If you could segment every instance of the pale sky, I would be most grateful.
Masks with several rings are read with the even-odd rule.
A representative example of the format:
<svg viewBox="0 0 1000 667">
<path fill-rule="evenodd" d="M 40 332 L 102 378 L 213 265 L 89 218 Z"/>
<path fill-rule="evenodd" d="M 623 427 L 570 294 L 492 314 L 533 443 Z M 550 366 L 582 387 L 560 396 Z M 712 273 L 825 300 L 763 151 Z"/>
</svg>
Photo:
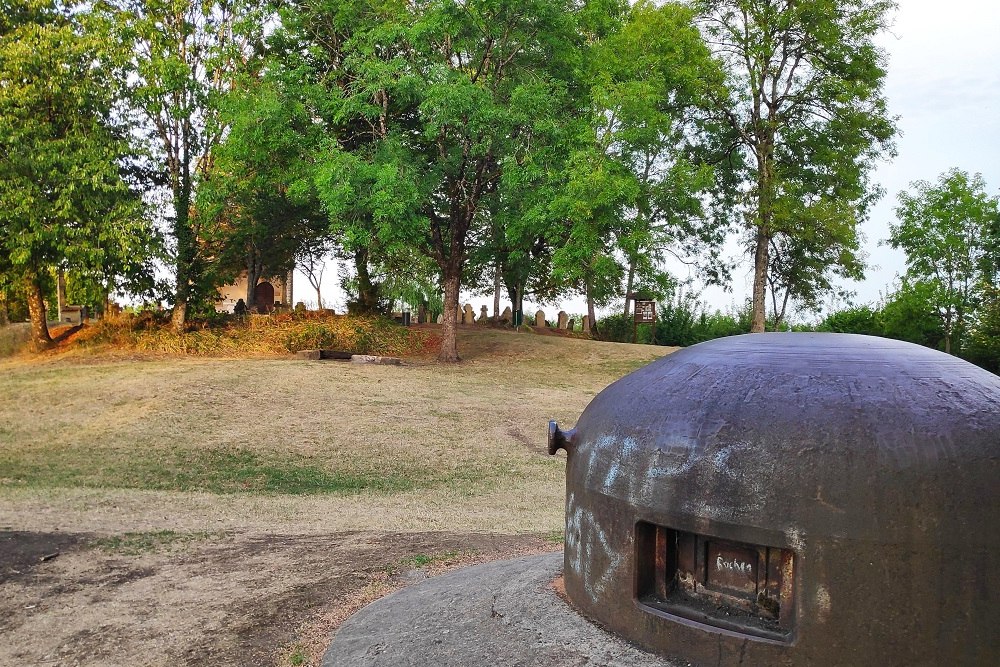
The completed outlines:
<svg viewBox="0 0 1000 667">
<path fill-rule="evenodd" d="M 903 254 L 879 243 L 888 236 L 888 225 L 895 220 L 896 195 L 916 180 L 934 181 L 942 173 L 954 167 L 984 176 L 989 194 L 996 195 L 1000 186 L 1000 2 L 993 0 L 899 0 L 894 25 L 879 41 L 890 56 L 885 92 L 891 114 L 899 116 L 896 159 L 877 167 L 873 179 L 887 191 L 863 227 L 871 267 L 864 282 L 847 286 L 857 292 L 855 303 L 874 302 L 905 269 Z M 734 271 L 731 293 L 712 288 L 702 294 L 711 307 L 724 309 L 747 298 L 752 280 L 752 264 L 747 259 Z M 324 281 L 324 298 L 333 300 L 338 309 L 343 308 L 343 297 L 335 287 L 335 271 L 330 268 Z M 316 301 L 304 277 L 296 275 L 295 300 Z M 582 298 L 560 304 L 570 314 L 585 311 Z M 492 298 L 462 296 L 478 309 L 485 302 L 492 310 Z M 559 308 L 550 306 L 544 310 L 552 317 Z M 534 306 L 525 305 L 526 314 L 534 312 Z"/>
</svg>

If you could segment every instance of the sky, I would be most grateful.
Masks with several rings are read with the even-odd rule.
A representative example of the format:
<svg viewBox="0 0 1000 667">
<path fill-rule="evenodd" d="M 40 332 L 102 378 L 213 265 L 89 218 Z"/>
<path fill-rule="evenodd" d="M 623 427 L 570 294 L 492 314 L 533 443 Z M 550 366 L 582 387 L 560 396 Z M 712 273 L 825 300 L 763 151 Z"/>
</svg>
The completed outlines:
<svg viewBox="0 0 1000 667">
<path fill-rule="evenodd" d="M 877 40 L 890 56 L 885 91 L 890 113 L 898 117 L 897 157 L 876 167 L 872 180 L 885 188 L 886 196 L 872 209 L 870 218 L 862 227 L 870 267 L 863 282 L 843 285 L 856 293 L 855 304 L 876 302 L 905 270 L 904 254 L 883 245 L 895 216 L 898 194 L 917 180 L 935 181 L 939 175 L 952 168 L 984 175 L 989 195 L 1000 192 L 1000 2 L 993 0 L 899 0 L 891 28 Z M 706 287 L 701 296 L 711 309 L 725 310 L 746 300 L 752 283 L 752 264 L 744 258 L 732 275 L 731 291 Z M 336 270 L 331 265 L 324 276 L 323 296 L 341 311 L 344 297 L 336 286 Z M 315 303 L 316 296 L 303 275 L 295 275 L 295 299 Z M 586 312 L 582 298 L 543 308 L 552 320 L 560 308 L 570 313 Z M 487 304 L 492 310 L 492 297 L 462 297 L 473 304 L 477 313 L 481 304 Z M 533 313 L 536 304 L 525 304 L 526 313 Z M 733 257 L 739 252 L 733 243 Z"/>
</svg>

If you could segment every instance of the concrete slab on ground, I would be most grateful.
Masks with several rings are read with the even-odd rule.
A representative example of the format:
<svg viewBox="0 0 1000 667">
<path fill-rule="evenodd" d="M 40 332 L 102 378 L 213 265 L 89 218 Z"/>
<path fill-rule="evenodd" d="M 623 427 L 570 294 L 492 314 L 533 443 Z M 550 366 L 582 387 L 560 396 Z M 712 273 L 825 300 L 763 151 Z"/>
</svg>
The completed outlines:
<svg viewBox="0 0 1000 667">
<path fill-rule="evenodd" d="M 508 667 L 542 665 L 556 667 L 683 667 L 689 663 L 668 661 L 648 653 L 607 632 L 577 614 L 552 588 L 552 583 L 562 572 L 562 554 L 546 554 L 484 564 L 422 581 L 372 603 L 343 623 L 323 658 L 322 667 L 396 667 L 407 666 L 466 667 L 481 665 Z"/>
</svg>

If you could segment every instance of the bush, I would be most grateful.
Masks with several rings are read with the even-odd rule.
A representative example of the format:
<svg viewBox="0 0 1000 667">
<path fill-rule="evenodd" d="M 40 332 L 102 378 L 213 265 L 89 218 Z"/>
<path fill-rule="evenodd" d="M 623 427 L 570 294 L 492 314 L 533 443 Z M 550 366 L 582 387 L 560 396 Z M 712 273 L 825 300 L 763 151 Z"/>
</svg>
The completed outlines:
<svg viewBox="0 0 1000 667">
<path fill-rule="evenodd" d="M 817 326 L 815 330 L 825 332 L 863 334 L 863 335 L 882 336 L 883 332 L 881 320 L 881 312 L 877 309 L 867 305 L 853 306 L 828 314 Z"/>
<path fill-rule="evenodd" d="M 749 319 L 745 322 L 737 315 L 718 312 L 706 313 L 702 306 L 691 299 L 684 299 L 677 302 L 658 305 L 655 338 L 655 344 L 671 346 L 687 346 L 717 338 L 745 333 L 749 330 Z M 595 339 L 618 342 L 633 342 L 633 323 L 632 316 L 612 315 L 598 321 Z M 654 338 L 651 325 L 639 325 L 636 338 L 638 343 L 650 344 Z"/>
<path fill-rule="evenodd" d="M 396 356 L 423 352 L 431 341 L 426 332 L 399 326 L 384 318 L 285 313 L 279 315 L 224 318 L 224 323 L 213 327 L 201 322 L 199 328 L 178 334 L 167 324 L 148 316 L 128 316 L 100 321 L 84 329 L 75 339 L 76 344 L 92 348 L 110 348 L 148 353 L 175 355 L 248 357 L 263 356 L 276 356 L 307 349 L 336 349 L 361 354 L 390 355 Z"/>
</svg>

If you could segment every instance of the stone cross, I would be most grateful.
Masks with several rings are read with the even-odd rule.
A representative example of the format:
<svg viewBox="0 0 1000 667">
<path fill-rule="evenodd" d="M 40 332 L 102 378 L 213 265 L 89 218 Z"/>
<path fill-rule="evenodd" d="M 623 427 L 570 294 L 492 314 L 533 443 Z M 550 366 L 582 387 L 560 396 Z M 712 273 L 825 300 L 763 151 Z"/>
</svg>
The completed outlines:
<svg viewBox="0 0 1000 667">
<path fill-rule="evenodd" d="M 488 309 L 484 304 L 481 308 L 480 314 L 477 323 L 481 324 L 485 324 L 489 322 Z"/>
</svg>

